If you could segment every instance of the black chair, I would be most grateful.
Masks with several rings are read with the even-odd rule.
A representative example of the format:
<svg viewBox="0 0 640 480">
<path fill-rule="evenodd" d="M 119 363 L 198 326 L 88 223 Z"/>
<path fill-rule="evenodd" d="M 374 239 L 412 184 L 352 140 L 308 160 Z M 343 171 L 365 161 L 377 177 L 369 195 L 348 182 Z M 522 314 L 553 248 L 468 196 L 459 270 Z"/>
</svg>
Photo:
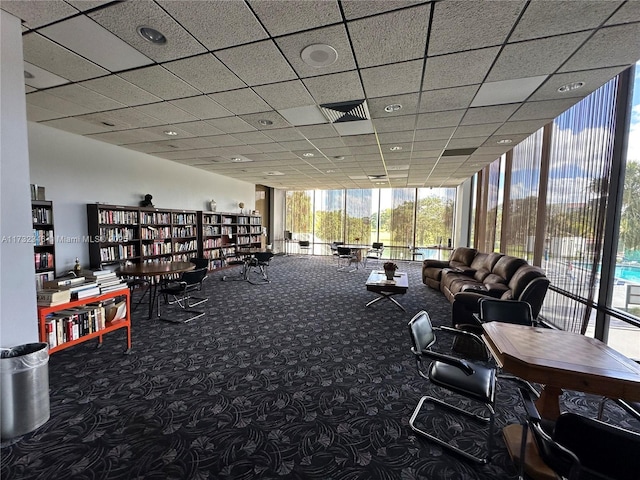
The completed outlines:
<svg viewBox="0 0 640 480">
<path fill-rule="evenodd" d="M 201 285 L 207 274 L 207 268 L 201 268 L 182 273 L 179 280 L 171 282 L 159 289 L 157 300 L 157 315 L 159 319 L 179 323 L 185 323 L 204 316 L 206 312 L 192 310 L 192 308 L 207 301 L 207 298 L 196 298 L 192 296 L 192 293 L 200 290 Z M 177 319 L 163 318 L 161 312 L 161 304 L 160 297 L 164 297 L 164 303 L 168 305 L 177 305 L 184 311 L 191 314 L 189 318 L 181 320 Z M 171 296 L 173 300 L 168 300 Z"/>
<path fill-rule="evenodd" d="M 526 437 L 530 433 L 533 437 L 541 458 L 549 467 L 564 478 L 571 480 L 598 478 L 612 480 L 636 480 L 640 471 L 640 434 L 590 418 L 567 412 L 561 414 L 552 428 L 546 429 L 534 403 L 534 399 L 528 390 L 521 388 L 520 393 L 522 397 L 527 415 L 527 421 L 523 427 L 520 458 L 520 472 L 523 477 L 526 460 L 525 455 Z"/>
<path fill-rule="evenodd" d="M 301 257 L 299 258 L 309 258 L 310 249 L 311 249 L 310 241 L 306 240 L 302 240 L 298 241 L 300 253 L 304 255 L 299 256 Z"/>
<path fill-rule="evenodd" d="M 366 253 L 364 264 L 365 269 L 367 265 L 367 260 L 372 260 L 381 261 L 384 248 L 384 244 L 380 242 L 373 242 L 371 248 Z"/>
<path fill-rule="evenodd" d="M 354 263 L 357 267 L 348 271 L 351 272 L 357 270 L 358 259 L 356 254 L 350 248 L 341 246 L 337 246 L 338 262 L 338 271 L 344 271 L 348 268 Z"/>
<path fill-rule="evenodd" d="M 409 424 L 413 431 L 426 438 L 473 461 L 480 463 L 486 463 L 490 460 L 492 451 L 495 408 L 495 369 L 476 364 L 432 350 L 436 340 L 434 330 L 442 330 L 461 335 L 474 335 L 470 333 L 459 331 L 449 327 L 441 327 L 436 329 L 432 326 L 428 313 L 420 310 L 411 320 L 408 325 L 412 343 L 412 352 L 415 358 L 419 375 L 437 386 L 461 396 L 466 400 L 473 400 L 483 405 L 489 413 L 488 417 L 481 416 L 453 405 L 433 396 L 423 396 L 418 403 L 410 419 Z M 487 434 L 487 446 L 486 455 L 481 457 L 460 448 L 416 426 L 415 422 L 425 401 L 435 403 L 478 421 L 488 423 Z M 423 362 L 429 362 L 426 367 Z"/>
<path fill-rule="evenodd" d="M 331 253 L 334 258 L 334 259 L 338 260 L 338 252 L 337 250 L 338 246 L 342 245 L 345 243 L 343 242 L 339 242 L 335 241 L 331 243 L 330 246 Z"/>
<path fill-rule="evenodd" d="M 223 265 L 229 267 L 238 266 L 242 266 L 239 272 L 234 275 L 223 275 L 221 278 L 222 281 L 231 281 L 246 280 L 246 262 L 244 257 L 238 254 L 236 249 L 233 254 L 229 254 L 225 252 L 225 249 L 221 249 L 220 253 Z"/>
<path fill-rule="evenodd" d="M 637 420 L 640 421 L 640 402 L 635 402 L 627 401 L 620 399 L 610 399 L 607 397 L 603 397 L 600 402 L 598 409 L 597 419 L 601 420 L 602 419 L 604 412 L 605 405 L 607 401 L 611 401 L 615 403 L 625 411 Z"/>
<path fill-rule="evenodd" d="M 138 289 L 143 290 L 140 296 L 131 309 L 134 312 L 148 293 L 150 296 L 150 284 L 149 279 L 136 277 L 124 276 L 120 276 L 121 279 L 126 282 L 128 288 L 130 293 L 130 298 L 133 299 L 134 292 Z M 116 272 L 121 266 L 125 266 L 127 262 L 122 262 L 118 263 L 100 263 L 100 269 Z"/>
<path fill-rule="evenodd" d="M 194 264 L 196 269 L 199 269 L 204 268 L 209 269 L 209 259 L 205 258 L 194 257 L 189 259 L 190 262 Z"/>
<path fill-rule="evenodd" d="M 271 282 L 268 276 L 268 268 L 271 258 L 275 255 L 271 252 L 256 252 L 253 257 L 248 260 L 247 265 L 247 280 L 252 284 L 256 285 L 269 283 Z M 260 276 L 258 281 L 254 280 L 251 274 L 256 272 Z"/>
</svg>

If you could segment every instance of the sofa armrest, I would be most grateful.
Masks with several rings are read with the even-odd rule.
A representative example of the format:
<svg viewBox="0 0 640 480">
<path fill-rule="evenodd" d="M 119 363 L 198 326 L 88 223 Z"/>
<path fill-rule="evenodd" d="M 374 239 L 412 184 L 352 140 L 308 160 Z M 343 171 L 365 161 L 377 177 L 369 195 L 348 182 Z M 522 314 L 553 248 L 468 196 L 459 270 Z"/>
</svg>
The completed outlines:
<svg viewBox="0 0 640 480">
<path fill-rule="evenodd" d="M 508 286 L 500 283 L 492 284 L 486 284 L 485 282 L 484 286 L 486 290 L 486 295 L 487 295 L 493 298 L 501 298 L 505 292 L 509 290 Z"/>
<path fill-rule="evenodd" d="M 449 261 L 431 259 L 427 259 L 423 261 L 423 268 L 448 268 L 449 266 Z"/>
</svg>

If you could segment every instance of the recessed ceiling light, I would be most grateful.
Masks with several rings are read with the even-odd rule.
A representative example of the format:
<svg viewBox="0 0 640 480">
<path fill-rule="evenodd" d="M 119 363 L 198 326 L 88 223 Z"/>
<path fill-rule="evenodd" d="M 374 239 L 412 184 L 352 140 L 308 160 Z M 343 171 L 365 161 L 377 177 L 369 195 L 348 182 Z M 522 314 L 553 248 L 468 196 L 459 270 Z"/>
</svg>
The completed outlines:
<svg viewBox="0 0 640 480">
<path fill-rule="evenodd" d="M 384 185 L 387 183 L 383 182 L 375 182 L 375 185 Z"/>
<path fill-rule="evenodd" d="M 335 173 L 335 170 L 330 170 L 332 169 L 328 170 L 327 169 L 326 173 Z"/>
<path fill-rule="evenodd" d="M 154 44 L 161 45 L 166 44 L 167 40 L 165 36 L 160 32 L 152 27 L 146 26 L 138 26 L 137 31 L 140 36 L 147 41 Z"/>
<path fill-rule="evenodd" d="M 308 152 L 304 153 L 303 152 L 303 157 L 314 157 L 314 153 Z"/>
<path fill-rule="evenodd" d="M 268 126 L 273 124 L 274 123 L 270 120 L 266 119 L 260 119 L 259 121 L 258 119 L 258 124 L 264 126 Z"/>
<path fill-rule="evenodd" d="M 509 144 L 513 143 L 513 140 L 509 139 L 502 139 L 498 141 L 497 140 L 497 145 L 498 144 L 502 145 Z"/>
<path fill-rule="evenodd" d="M 173 131 L 165 131 L 163 132 L 165 135 L 172 136 L 177 136 L 178 134 L 177 132 Z"/>
<path fill-rule="evenodd" d="M 25 70 L 24 73 L 24 78 L 29 79 L 35 78 L 34 77 L 34 75 L 29 72 Z"/>
<path fill-rule="evenodd" d="M 392 105 L 388 105 L 384 108 L 385 112 L 391 113 L 399 110 L 402 109 L 402 105 L 400 104 L 390 104 Z"/>
<path fill-rule="evenodd" d="M 101 123 L 106 126 L 113 127 L 116 125 L 114 124 L 109 122 L 103 121 Z"/>
<path fill-rule="evenodd" d="M 390 151 L 400 151 L 404 148 L 401 146 L 394 146 L 389 148 Z"/>
<path fill-rule="evenodd" d="M 308 65 L 317 68 L 329 66 L 336 62 L 338 57 L 337 51 L 329 45 L 323 44 L 314 44 L 306 47 L 302 50 L 301 55 L 302 60 Z"/>
<path fill-rule="evenodd" d="M 573 91 L 582 88 L 585 84 L 585 82 L 584 82 L 578 81 L 580 82 L 575 82 L 563 85 L 556 90 L 561 93 L 565 93 Z"/>
<path fill-rule="evenodd" d="M 336 160 L 344 160 L 345 157 L 343 156 L 334 156 L 333 158 Z"/>
</svg>

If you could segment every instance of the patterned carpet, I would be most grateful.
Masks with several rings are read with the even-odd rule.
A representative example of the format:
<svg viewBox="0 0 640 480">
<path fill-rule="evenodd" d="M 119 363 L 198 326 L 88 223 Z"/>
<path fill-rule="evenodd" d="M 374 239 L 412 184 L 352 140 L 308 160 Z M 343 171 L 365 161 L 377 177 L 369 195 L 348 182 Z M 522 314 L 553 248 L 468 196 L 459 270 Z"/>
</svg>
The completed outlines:
<svg viewBox="0 0 640 480">
<path fill-rule="evenodd" d="M 184 325 L 147 319 L 144 304 L 135 312 L 133 322 L 133 350 L 124 356 L 125 336 L 121 330 L 106 337 L 100 350 L 91 341 L 50 356 L 51 420 L 34 432 L 2 443 L 1 478 L 6 479 L 333 479 L 347 480 L 480 479 L 517 479 L 499 430 L 524 415 L 513 383 L 501 380 L 498 393 L 494 459 L 487 467 L 471 464 L 414 435 L 407 422 L 418 399 L 428 391 L 444 396 L 417 375 L 406 324 L 418 310 L 427 309 L 435 324 L 450 324 L 450 306 L 441 294 L 421 284 L 420 262 L 399 264 L 410 276 L 408 294 L 396 298 L 408 309 L 406 313 L 387 300 L 365 309 L 364 305 L 376 296 L 363 287 L 369 271 L 337 272 L 332 258 L 320 257 L 273 257 L 269 271 L 272 284 L 252 285 L 246 282 L 221 282 L 222 272 L 211 273 L 206 281 L 206 316 Z M 435 426 L 463 445 L 482 445 L 484 431 L 449 412 L 434 410 Z M 598 398 L 574 393 L 563 395 L 564 408 L 594 416 Z M 639 428 L 613 404 L 607 408 L 607 420 L 633 428 Z"/>
</svg>

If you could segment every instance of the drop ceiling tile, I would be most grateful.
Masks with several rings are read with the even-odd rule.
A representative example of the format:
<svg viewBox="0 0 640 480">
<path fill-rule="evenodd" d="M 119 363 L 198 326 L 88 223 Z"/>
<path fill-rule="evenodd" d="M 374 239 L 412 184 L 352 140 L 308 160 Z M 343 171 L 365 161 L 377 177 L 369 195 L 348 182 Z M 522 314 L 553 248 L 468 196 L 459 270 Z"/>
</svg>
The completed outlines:
<svg viewBox="0 0 640 480">
<path fill-rule="evenodd" d="M 603 28 L 599 30 L 560 68 L 559 72 L 565 72 L 623 65 L 630 65 L 638 61 L 640 49 L 640 22 Z M 625 48 L 612 49 L 610 45 L 625 45 Z"/>
<path fill-rule="evenodd" d="M 536 120 L 514 121 L 513 120 L 508 122 L 498 129 L 495 133 L 495 135 L 502 136 L 507 136 L 517 134 L 531 134 L 544 126 L 547 121 L 545 120 Z"/>
<path fill-rule="evenodd" d="M 74 14 L 78 13 L 77 10 L 62 0 L 51 0 L 47 1 L 46 8 L 39 8 L 38 2 L 23 0 L 2 0 L 1 8 L 22 20 L 30 30 L 62 19 Z"/>
<path fill-rule="evenodd" d="M 129 143 L 137 143 L 140 141 L 138 136 L 130 131 L 123 131 L 119 132 L 108 132 L 89 135 L 86 137 L 96 140 L 116 145 L 125 145 Z"/>
<path fill-rule="evenodd" d="M 333 125 L 329 124 L 322 124 L 324 125 L 302 126 L 297 128 L 302 135 L 308 139 L 316 139 L 325 138 L 329 137 L 338 138 L 338 135 Z"/>
<path fill-rule="evenodd" d="M 61 45 L 79 54 L 83 57 L 113 72 L 129 69 L 151 64 L 153 61 L 125 42 L 86 16 L 80 15 L 38 30 L 41 34 Z"/>
<path fill-rule="evenodd" d="M 462 125 L 457 128 L 452 138 L 458 139 L 462 138 L 477 137 L 487 137 L 493 134 L 496 130 L 502 126 L 502 123 L 486 123 L 488 124 L 474 125 Z"/>
<path fill-rule="evenodd" d="M 106 5 L 107 4 L 112 3 L 112 0 L 64 0 L 76 8 L 80 11 L 84 12 L 91 9 Z"/>
<path fill-rule="evenodd" d="M 250 5 L 271 36 L 277 36 L 299 31 L 320 27 L 324 25 L 341 22 L 342 18 L 336 0 L 290 0 L 286 2 L 274 2 L 270 0 L 250 0 Z"/>
<path fill-rule="evenodd" d="M 202 92 L 207 93 L 212 93 L 241 88 L 246 87 L 246 84 L 241 80 L 219 60 L 213 54 L 208 53 L 202 55 L 174 61 L 163 64 L 163 67 Z"/>
<path fill-rule="evenodd" d="M 245 88 L 226 92 L 222 92 L 209 95 L 212 99 L 230 111 L 234 114 L 238 115 L 261 112 L 272 110 L 270 106 L 265 102 L 251 89 Z"/>
<path fill-rule="evenodd" d="M 268 35 L 245 3 L 236 1 L 196 2 L 189 0 L 184 1 L 170 0 L 161 0 L 157 2 L 209 50 L 215 50 L 268 38 Z"/>
<path fill-rule="evenodd" d="M 626 66 L 615 67 L 566 73 L 560 73 L 550 76 L 548 80 L 529 98 L 529 101 L 564 99 L 572 97 L 575 98 L 582 98 L 594 91 L 626 68 Z M 584 82 L 585 84 L 582 88 L 562 93 L 558 92 L 558 88 L 574 82 Z"/>
<path fill-rule="evenodd" d="M 24 60 L 41 68 L 64 78 L 74 81 L 80 81 L 104 75 L 109 73 L 108 71 L 70 51 L 54 43 L 48 39 L 36 33 L 29 33 L 23 36 Z"/>
<path fill-rule="evenodd" d="M 451 0 L 453 1 L 439 2 L 435 3 L 434 15 L 428 50 L 428 56 L 474 49 L 503 44 L 526 2 L 513 0 L 502 0 L 487 2 L 469 2 L 465 0 Z M 464 31 L 464 35 L 459 34 Z"/>
<path fill-rule="evenodd" d="M 343 140 L 342 142 L 342 137 L 328 137 L 326 138 L 319 138 L 310 140 L 316 148 L 323 150 L 323 153 L 327 149 L 331 149 L 343 147 L 344 145 Z"/>
<path fill-rule="evenodd" d="M 205 48 L 194 39 L 192 35 L 154 2 L 143 0 L 139 1 L 116 2 L 106 8 L 90 12 L 89 16 L 104 27 L 147 56 L 157 62 L 162 62 L 206 52 Z M 137 31 L 137 26 L 151 26 L 163 34 L 167 39 L 166 44 L 154 44 L 142 38 Z"/>
<path fill-rule="evenodd" d="M 439 149 L 443 149 L 447 144 L 448 140 L 441 139 L 439 140 L 418 141 L 414 142 L 413 148 L 414 152 L 427 151 L 435 151 Z"/>
<path fill-rule="evenodd" d="M 369 98 L 367 101 L 367 105 L 372 119 L 394 117 L 392 116 L 410 115 L 417 112 L 417 108 L 419 93 L 412 93 L 410 94 L 398 95 L 373 98 Z M 391 105 L 401 105 L 402 108 L 389 112 L 385 111 L 385 108 Z"/>
<path fill-rule="evenodd" d="M 295 107 L 309 106 L 315 104 L 314 100 L 308 92 L 303 83 L 299 80 L 289 81 L 254 87 L 254 91 L 275 110 L 289 109 Z"/>
<path fill-rule="evenodd" d="M 279 153 L 287 151 L 286 148 L 275 142 L 273 143 L 260 144 L 256 146 L 257 149 L 264 153 L 271 153 L 275 155 L 278 155 Z"/>
<path fill-rule="evenodd" d="M 576 98 L 566 98 L 568 99 L 563 99 L 540 101 L 529 101 L 522 105 L 510 118 L 511 121 L 526 120 L 539 120 L 543 119 L 549 121 L 568 109 L 578 101 L 580 100 Z"/>
<path fill-rule="evenodd" d="M 234 133 L 254 131 L 256 129 L 250 125 L 239 117 L 223 117 L 225 118 L 212 119 L 208 119 L 207 123 L 221 130 L 226 133 Z"/>
<path fill-rule="evenodd" d="M 488 106 L 474 108 L 470 108 L 466 113 L 460 125 L 473 125 L 489 123 L 501 123 L 506 121 L 515 111 L 520 106 L 517 104 L 509 104 L 511 105 Z"/>
<path fill-rule="evenodd" d="M 212 142 L 208 141 L 208 137 L 192 137 L 194 138 L 178 139 L 172 138 L 174 139 L 167 140 L 160 142 L 156 142 L 157 144 L 167 146 L 171 146 L 171 148 L 184 150 L 201 149 L 213 146 Z"/>
<path fill-rule="evenodd" d="M 421 5 L 416 7 L 391 12 L 380 15 L 349 22 L 348 27 L 359 68 L 363 68 L 421 58 L 425 56 L 426 39 L 429 23 L 430 5 Z"/>
<path fill-rule="evenodd" d="M 304 138 L 297 129 L 293 128 L 281 128 L 283 129 L 269 130 L 263 133 L 272 139 L 277 142 L 282 142 L 293 141 L 304 140 Z"/>
<path fill-rule="evenodd" d="M 379 97 L 411 93 L 419 91 L 421 82 L 423 60 L 416 60 L 407 62 L 369 68 L 361 70 L 362 80 L 364 87 L 368 97 Z"/>
<path fill-rule="evenodd" d="M 455 110 L 468 108 L 481 85 L 470 85 L 466 86 L 456 87 L 422 92 L 421 100 L 419 112 L 431 112 Z"/>
<path fill-rule="evenodd" d="M 381 145 L 390 144 L 399 144 L 413 141 L 414 134 L 413 127 L 411 130 L 403 131 L 399 131 L 388 133 L 381 133 L 378 129 L 378 138 Z"/>
<path fill-rule="evenodd" d="M 532 77 L 551 74 L 571 56 L 588 37 L 589 32 L 582 32 L 573 34 L 523 42 L 515 44 L 508 44 L 499 55 L 487 78 L 488 82 Z"/>
<path fill-rule="evenodd" d="M 640 22 L 640 2 L 633 1 L 631 2 L 626 2 L 619 10 L 618 9 L 608 21 L 607 19 L 606 25 L 612 25 L 626 23 L 636 22 Z"/>
<path fill-rule="evenodd" d="M 28 85 L 25 85 L 25 93 L 30 93 L 36 91 L 37 91 L 37 89 Z"/>
<path fill-rule="evenodd" d="M 316 149 L 306 140 L 297 140 L 295 141 L 279 141 L 280 145 L 287 149 L 287 150 L 292 152 L 297 151 L 306 152 L 311 151 Z"/>
<path fill-rule="evenodd" d="M 304 78 L 303 82 L 307 88 L 317 104 L 321 104 L 332 103 L 355 100 L 359 100 L 365 98 L 359 76 L 356 71 L 337 73 L 319 77 Z"/>
<path fill-rule="evenodd" d="M 397 117 L 381 118 L 375 120 L 376 131 L 379 133 L 388 132 L 395 132 L 409 130 L 413 131 L 416 120 L 416 115 L 406 115 Z"/>
<path fill-rule="evenodd" d="M 69 118 L 58 119 L 42 122 L 42 124 L 79 135 L 86 135 L 110 131 L 105 127 L 87 122 L 74 117 Z"/>
<path fill-rule="evenodd" d="M 292 35 L 276 39 L 276 42 L 289 62 L 296 72 L 301 78 L 322 75 L 356 69 L 356 65 L 352 53 L 346 30 L 343 25 L 338 25 Z M 338 55 L 336 60 L 333 64 L 322 67 L 316 67 L 306 64 L 301 57 L 301 53 L 307 46 L 316 44 L 329 45 L 335 49 Z"/>
<path fill-rule="evenodd" d="M 93 79 L 81 83 L 81 85 L 114 100 L 129 106 L 133 106 L 157 102 L 161 101 L 162 99 L 115 75 Z"/>
<path fill-rule="evenodd" d="M 444 127 L 457 126 L 465 113 L 465 110 L 452 110 L 454 111 L 449 111 L 418 114 L 418 120 L 416 128 L 421 129 L 439 128 Z"/>
<path fill-rule="evenodd" d="M 69 80 L 61 77 L 27 62 L 23 62 L 24 66 L 24 71 L 29 73 L 34 77 L 30 78 L 25 78 L 25 84 L 35 88 L 40 89 L 57 86 L 69 83 Z"/>
<path fill-rule="evenodd" d="M 53 95 L 44 90 L 26 95 L 26 100 L 27 104 L 46 109 L 47 110 L 58 113 L 63 116 L 71 116 L 83 114 L 91 112 L 92 110 L 76 103 L 64 99 Z"/>
<path fill-rule="evenodd" d="M 555 1 L 551 4 L 543 1 L 531 2 L 521 18 L 509 39 L 510 42 L 522 40 L 526 40 L 597 28 L 621 3 L 620 1 L 587 1 L 583 0 L 579 2 L 573 1 Z"/>
<path fill-rule="evenodd" d="M 80 117 L 87 121 L 91 121 L 100 123 L 105 122 L 114 124 L 113 128 L 119 130 L 123 129 L 136 128 L 155 126 L 162 124 L 163 122 L 153 117 L 144 114 L 131 108 L 125 109 L 94 113 Z"/>
<path fill-rule="evenodd" d="M 272 83 L 295 79 L 297 76 L 271 39 L 264 41 L 219 51 L 215 53 L 216 57 L 223 62 L 228 67 L 243 81 L 250 86 Z"/>
<path fill-rule="evenodd" d="M 155 127 L 149 127 L 129 130 L 127 134 L 134 135 L 138 142 L 161 142 L 173 137 L 168 136 L 163 132 L 174 129 L 166 126 L 157 126 Z M 189 137 L 193 135 L 181 130 L 175 129 L 177 134 L 179 132 L 183 136 Z M 155 143 L 156 151 L 159 143 Z"/>
<path fill-rule="evenodd" d="M 173 100 L 169 103 L 189 113 L 195 117 L 201 119 L 208 119 L 226 117 L 230 116 L 233 114 L 206 95 Z"/>
<path fill-rule="evenodd" d="M 449 139 L 452 135 L 456 129 L 455 127 L 444 127 L 442 128 L 438 128 L 420 129 L 416 131 L 415 140 L 436 140 Z"/>
<path fill-rule="evenodd" d="M 490 137 L 484 142 L 483 146 L 486 147 L 500 146 L 499 142 L 503 140 L 510 140 L 513 142 L 503 147 L 505 151 L 512 149 L 516 145 L 532 134 L 535 130 L 524 134 L 494 135 Z"/>
<path fill-rule="evenodd" d="M 122 78 L 165 100 L 177 99 L 177 98 L 194 96 L 202 93 L 191 86 L 161 66 L 157 66 L 147 67 L 117 74 Z"/>
<path fill-rule="evenodd" d="M 459 149 L 476 148 L 483 144 L 489 136 L 483 136 L 481 137 L 455 138 L 451 139 L 446 146 L 447 150 Z"/>
<path fill-rule="evenodd" d="M 343 138 L 344 144 L 349 147 L 357 147 L 367 145 L 377 145 L 377 140 L 375 135 L 369 134 L 363 134 L 365 135 L 352 136 Z"/>
<path fill-rule="evenodd" d="M 544 75 L 542 76 L 487 82 L 482 84 L 471 104 L 472 107 L 477 107 L 506 104 L 525 101 L 548 77 Z"/>
<path fill-rule="evenodd" d="M 430 90 L 457 86 L 477 84 L 481 83 L 484 79 L 499 51 L 499 47 L 493 47 L 476 50 L 456 53 L 428 58 L 426 62 L 426 68 L 424 76 L 423 90 Z M 464 75 L 459 74 L 464 70 Z"/>
<path fill-rule="evenodd" d="M 279 110 L 280 115 L 286 119 L 288 123 L 294 126 L 307 126 L 311 125 L 324 124 L 328 123 L 327 119 L 320 109 L 320 108 L 314 105 L 309 106 L 297 107 Z"/>
<path fill-rule="evenodd" d="M 175 106 L 168 102 L 163 102 L 161 103 L 151 104 L 135 107 L 133 109 L 146 115 L 156 118 L 165 124 L 174 123 L 196 121 L 198 118 Z"/>
<path fill-rule="evenodd" d="M 89 111 L 99 111 L 123 108 L 128 105 L 118 102 L 89 89 L 78 84 L 74 84 L 48 89 L 47 93 L 77 104 L 82 106 Z"/>
<path fill-rule="evenodd" d="M 272 111 L 258 113 L 242 115 L 239 117 L 255 128 L 261 130 L 267 130 L 285 128 L 291 125 L 278 112 Z M 272 123 L 269 125 L 262 125 L 260 121 L 267 121 Z"/>
</svg>

